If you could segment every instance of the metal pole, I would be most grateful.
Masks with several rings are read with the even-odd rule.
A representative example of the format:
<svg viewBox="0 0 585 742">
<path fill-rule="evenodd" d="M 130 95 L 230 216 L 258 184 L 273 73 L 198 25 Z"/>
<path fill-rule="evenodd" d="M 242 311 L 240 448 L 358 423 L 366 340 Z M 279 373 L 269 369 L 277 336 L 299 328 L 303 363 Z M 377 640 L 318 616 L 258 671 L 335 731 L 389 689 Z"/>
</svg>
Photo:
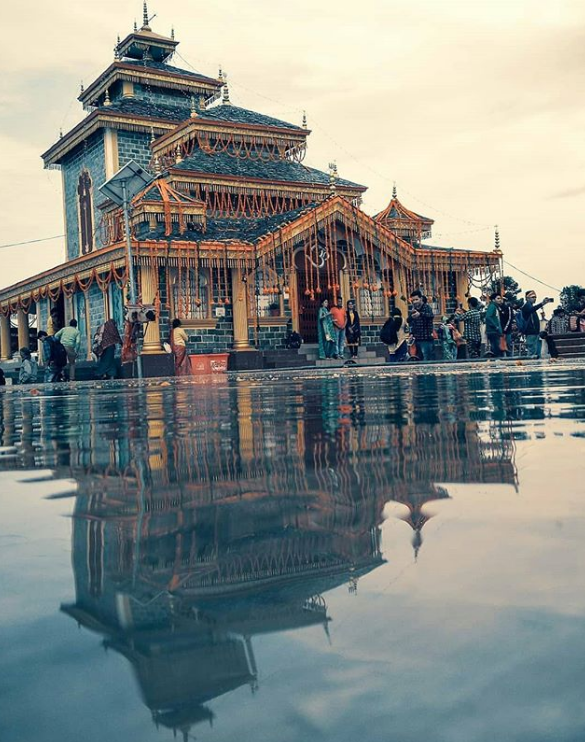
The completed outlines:
<svg viewBox="0 0 585 742">
<path fill-rule="evenodd" d="M 133 262 L 131 238 L 129 219 L 129 207 L 127 193 L 126 181 L 122 180 L 123 208 L 124 219 L 126 238 L 127 255 L 129 276 L 129 280 L 130 298 L 131 304 L 136 305 L 137 301 L 135 275 Z M 138 380 L 143 378 L 140 342 L 137 351 L 137 359 L 136 363 Z"/>
</svg>

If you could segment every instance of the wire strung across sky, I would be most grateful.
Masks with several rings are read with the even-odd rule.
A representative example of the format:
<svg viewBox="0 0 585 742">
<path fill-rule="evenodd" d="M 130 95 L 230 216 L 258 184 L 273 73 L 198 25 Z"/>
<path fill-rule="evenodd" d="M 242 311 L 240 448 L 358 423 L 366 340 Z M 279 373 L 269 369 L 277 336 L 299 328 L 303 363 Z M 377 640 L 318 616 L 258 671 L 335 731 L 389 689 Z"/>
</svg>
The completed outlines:
<svg viewBox="0 0 585 742">
<path fill-rule="evenodd" d="M 525 276 L 548 288 L 560 293 L 561 289 L 550 285 L 527 273 L 516 266 L 505 260 L 504 259 L 504 263 Z"/>
<path fill-rule="evenodd" d="M 65 237 L 64 233 L 56 236 L 35 239 L 1 245 L 0 244 L 0 249 L 9 248 L 18 246 L 22 246 L 31 244 L 53 240 Z"/>
</svg>

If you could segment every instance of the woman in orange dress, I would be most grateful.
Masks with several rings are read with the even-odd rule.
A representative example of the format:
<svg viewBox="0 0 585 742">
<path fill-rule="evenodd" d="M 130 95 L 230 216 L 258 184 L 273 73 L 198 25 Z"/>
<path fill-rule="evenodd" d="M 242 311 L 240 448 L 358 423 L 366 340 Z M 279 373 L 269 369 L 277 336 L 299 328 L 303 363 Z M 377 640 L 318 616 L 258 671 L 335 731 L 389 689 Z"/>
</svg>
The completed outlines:
<svg viewBox="0 0 585 742">
<path fill-rule="evenodd" d="M 187 352 L 187 345 L 188 337 L 182 326 L 181 319 L 175 318 L 172 322 L 172 327 L 170 339 L 171 341 L 171 348 L 174 356 L 175 366 L 175 375 L 178 376 L 190 375 L 190 367 L 189 358 Z"/>
</svg>

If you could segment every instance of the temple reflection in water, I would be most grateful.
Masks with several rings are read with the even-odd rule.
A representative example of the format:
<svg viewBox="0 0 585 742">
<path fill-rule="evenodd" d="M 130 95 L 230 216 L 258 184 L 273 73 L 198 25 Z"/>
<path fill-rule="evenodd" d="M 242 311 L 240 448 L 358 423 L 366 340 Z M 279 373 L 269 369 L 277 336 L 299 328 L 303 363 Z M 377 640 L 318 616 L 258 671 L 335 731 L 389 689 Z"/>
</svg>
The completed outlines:
<svg viewBox="0 0 585 742">
<path fill-rule="evenodd" d="M 7 445 L 20 439 L 25 465 L 38 465 L 36 448 L 43 446 L 45 466 L 54 466 L 59 476 L 73 476 L 79 485 L 73 517 L 72 558 L 77 600 L 61 608 L 130 661 L 154 722 L 186 734 L 197 723 L 214 719 L 208 702 L 243 685 L 255 688 L 259 679 L 254 652 L 254 636 L 321 625 L 325 642 L 330 620 L 326 592 L 343 585 L 355 593 L 361 578 L 383 563 L 381 531 L 386 503 L 394 501 L 406 507 L 395 509 L 412 528 L 415 557 L 422 542 L 421 532 L 432 511 L 428 502 L 448 498 L 450 483 L 516 483 L 512 424 L 517 395 L 486 375 L 471 376 L 387 378 L 365 385 L 359 376 L 307 380 L 269 386 L 256 381 L 200 386 L 157 386 L 114 393 L 91 389 L 82 405 L 68 395 L 21 399 L 19 411 L 4 407 L 0 439 Z"/>
</svg>

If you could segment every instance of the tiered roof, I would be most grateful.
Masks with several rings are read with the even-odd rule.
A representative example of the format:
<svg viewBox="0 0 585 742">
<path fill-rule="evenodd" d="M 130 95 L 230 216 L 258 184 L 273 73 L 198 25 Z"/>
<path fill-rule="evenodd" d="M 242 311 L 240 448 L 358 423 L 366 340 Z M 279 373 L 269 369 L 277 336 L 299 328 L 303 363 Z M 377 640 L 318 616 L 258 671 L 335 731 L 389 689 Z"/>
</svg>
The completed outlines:
<svg viewBox="0 0 585 742">
<path fill-rule="evenodd" d="M 399 200 L 397 196 L 396 187 L 394 187 L 391 201 L 385 209 L 374 217 L 376 221 L 390 229 L 404 239 L 409 241 L 425 239 L 431 236 L 431 230 L 434 220 L 419 214 L 406 208 Z"/>
</svg>

